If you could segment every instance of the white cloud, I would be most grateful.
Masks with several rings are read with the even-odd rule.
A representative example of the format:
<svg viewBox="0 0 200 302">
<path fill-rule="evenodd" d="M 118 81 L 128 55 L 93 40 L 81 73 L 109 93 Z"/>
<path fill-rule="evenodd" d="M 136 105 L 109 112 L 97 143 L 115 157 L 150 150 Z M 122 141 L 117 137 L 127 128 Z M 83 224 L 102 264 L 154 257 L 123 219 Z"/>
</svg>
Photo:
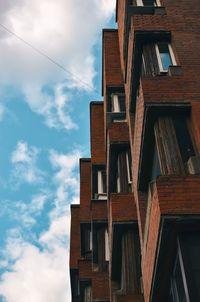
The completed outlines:
<svg viewBox="0 0 200 302">
<path fill-rule="evenodd" d="M 37 0 L 33 1 L 25 0 L 16 0 L 14 1 L 6 1 L 7 4 L 0 3 L 0 17 L 4 25 L 29 43 L 49 56 L 70 72 L 68 73 L 53 64 L 46 58 L 40 55 L 21 41 L 0 27 L 0 51 L 1 61 L 0 82 L 1 86 L 9 84 L 19 88 L 24 93 L 26 101 L 33 111 L 44 116 L 46 125 L 50 127 L 61 128 L 68 130 L 77 128 L 74 123 L 68 110 L 73 105 L 72 98 L 69 98 L 68 93 L 61 88 L 63 85 L 69 89 L 78 89 L 91 90 L 95 76 L 93 47 L 97 41 L 98 36 L 101 32 L 101 28 L 106 25 L 113 13 L 115 4 L 115 0 L 56 0 Z M 51 86 L 53 94 L 49 94 L 44 91 L 46 86 Z M 57 107 L 59 98 L 65 99 L 58 109 Z"/>
<path fill-rule="evenodd" d="M 79 184 L 78 173 L 77 168 L 79 163 L 79 159 L 81 156 L 81 152 L 78 150 L 74 150 L 74 152 L 70 154 L 65 154 L 59 153 L 54 150 L 51 150 L 49 159 L 53 167 L 56 171 L 53 179 L 57 187 L 55 199 L 56 208 L 51 214 L 51 216 L 56 217 L 60 215 L 63 210 L 68 208 L 67 200 L 74 198 L 79 195 Z"/>
<path fill-rule="evenodd" d="M 42 234 L 38 240 L 38 244 L 42 247 L 39 248 L 25 240 L 22 236 L 19 229 L 12 230 L 7 240 L 7 246 L 5 250 L 5 260 L 1 263 L 3 268 L 10 262 L 9 270 L 2 275 L 2 279 L 0 283 L 0 295 L 6 298 L 6 302 L 25 302 L 28 300 L 31 302 L 44 302 L 48 301 L 53 302 L 69 302 L 71 297 L 70 290 L 69 275 L 69 230 L 70 216 L 69 205 L 68 210 L 58 217 L 53 219 L 52 220 L 48 230 Z"/>
<path fill-rule="evenodd" d="M 58 302 L 66 302 L 70 301 L 70 291 L 69 284 L 67 287 L 68 266 L 67 268 L 68 255 L 66 247 L 57 247 L 52 253 L 47 250 L 41 251 L 33 245 L 23 242 L 23 251 L 20 257 L 16 261 L 13 267 L 13 271 L 4 273 L 0 287 L 0 294 L 4 296 L 7 302 L 27 302 L 27 300 L 31 302 Z M 17 244 L 12 248 L 20 249 Z"/>
<path fill-rule="evenodd" d="M 37 167 L 37 163 L 39 151 L 39 149 L 33 146 L 28 146 L 27 142 L 19 141 L 17 144 L 16 148 L 13 152 L 11 156 L 11 162 L 13 165 L 13 169 L 12 174 L 11 181 L 14 185 L 15 188 L 19 186 L 20 184 L 25 183 L 33 184 L 36 183 L 41 183 L 43 180 L 44 176 L 44 172 L 43 172 Z"/>
<path fill-rule="evenodd" d="M 3 261 L 0 265 L 5 269 L 6 265 L 9 270 L 2 275 L 0 286 L 0 300 L 1 296 L 5 298 L 7 302 L 26 302 L 27 300 L 31 302 L 58 302 L 69 302 L 71 298 L 69 276 L 69 245 L 70 223 L 70 203 L 77 203 L 79 190 L 78 173 L 78 165 L 81 154 L 80 150 L 75 150 L 71 153 L 63 154 L 51 149 L 49 155 L 49 159 L 53 169 L 53 181 L 56 189 L 54 196 L 54 206 L 49 215 L 50 221 L 48 229 L 40 234 L 38 238 L 34 238 L 38 245 L 34 245 L 31 241 L 27 239 L 27 235 L 24 229 L 13 229 L 9 234 L 7 241 L 7 245 L 4 251 L 4 257 Z M 22 220 L 31 218 L 35 219 L 38 213 L 42 211 L 45 203 L 49 198 L 48 193 L 41 192 L 32 197 L 32 201 L 28 204 L 19 201 L 16 205 L 16 212 Z M 12 160 L 17 163 L 31 162 L 30 148 L 20 144 L 18 150 L 22 151 L 13 153 Z M 25 233 L 26 238 L 23 237 L 22 232 Z M 20 213 L 25 215 L 20 216 Z"/>
</svg>

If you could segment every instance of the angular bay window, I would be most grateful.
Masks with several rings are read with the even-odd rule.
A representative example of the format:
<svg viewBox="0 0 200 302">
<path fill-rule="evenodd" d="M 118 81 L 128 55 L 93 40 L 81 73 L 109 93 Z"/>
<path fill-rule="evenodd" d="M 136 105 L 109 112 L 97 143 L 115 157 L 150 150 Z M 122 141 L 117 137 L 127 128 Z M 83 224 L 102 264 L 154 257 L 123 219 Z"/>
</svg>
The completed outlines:
<svg viewBox="0 0 200 302">
<path fill-rule="evenodd" d="M 176 112 L 178 113 L 165 114 L 163 113 L 145 126 L 145 132 L 143 144 L 143 148 L 141 154 L 141 164 L 139 172 L 139 187 L 141 191 L 148 191 L 149 183 L 156 180 L 159 175 L 175 175 L 196 174 L 200 174 L 200 158 L 195 151 L 195 146 L 189 125 L 188 115 L 184 112 Z"/>
<path fill-rule="evenodd" d="M 164 74 L 168 72 L 170 66 L 177 66 L 175 58 L 171 45 L 167 42 L 159 42 L 157 43 L 151 43 L 143 45 L 142 62 L 142 76 L 155 76 L 160 74 Z"/>
<path fill-rule="evenodd" d="M 81 257 L 82 257 L 86 259 L 91 259 L 92 251 L 92 239 L 91 224 L 89 223 L 81 223 Z"/>
<path fill-rule="evenodd" d="M 92 179 L 92 183 L 93 197 L 95 199 L 105 199 L 107 198 L 106 181 L 106 175 L 105 166 L 101 166 L 95 165 L 94 164 L 92 173 L 93 173 Z"/>
<path fill-rule="evenodd" d="M 104 223 L 93 223 L 93 269 L 97 271 L 107 271 L 108 267 L 109 256 L 108 241 L 108 232 L 107 225 Z"/>
<path fill-rule="evenodd" d="M 190 156 L 192 156 L 195 154 L 190 134 L 189 133 L 186 121 L 186 117 L 183 115 L 177 115 L 175 116 L 167 116 L 158 118 L 154 126 L 155 139 L 157 148 L 160 165 L 161 174 L 185 174 L 185 164 Z"/>
</svg>

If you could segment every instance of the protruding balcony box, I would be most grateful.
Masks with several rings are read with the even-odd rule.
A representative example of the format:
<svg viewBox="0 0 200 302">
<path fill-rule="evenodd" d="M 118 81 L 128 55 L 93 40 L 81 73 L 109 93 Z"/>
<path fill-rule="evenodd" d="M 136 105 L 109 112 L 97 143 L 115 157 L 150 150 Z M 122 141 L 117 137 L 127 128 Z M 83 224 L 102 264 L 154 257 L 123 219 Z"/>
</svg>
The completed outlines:
<svg viewBox="0 0 200 302">
<path fill-rule="evenodd" d="M 78 262 L 79 274 L 79 279 L 90 278 L 88 279 L 92 278 L 92 267 L 91 260 L 84 259 L 80 259 Z"/>
<path fill-rule="evenodd" d="M 109 124 L 108 131 L 109 142 L 111 143 L 116 142 L 122 142 L 129 141 L 129 137 L 128 126 L 126 121 L 117 121 L 116 119 L 116 121 Z"/>
<path fill-rule="evenodd" d="M 175 239 L 177 235 L 185 226 L 200 225 L 200 202 L 199 198 L 200 192 L 200 176 L 196 175 L 190 175 L 186 176 L 159 176 L 157 180 L 151 186 L 148 200 L 144 240 L 142 264 L 145 301 L 162 301 L 158 298 L 165 293 L 167 281 L 167 277 L 169 273 L 171 259 L 174 258 L 172 253 L 175 245 Z M 163 285 L 156 286 L 157 282 L 163 278 Z"/>
<path fill-rule="evenodd" d="M 96 272 L 98 273 L 93 273 L 93 278 L 92 282 L 93 286 L 93 301 L 105 301 L 105 302 L 109 301 L 109 279 L 108 272 L 102 272 L 100 273 Z"/>
<path fill-rule="evenodd" d="M 137 220 L 136 208 L 134 200 L 134 196 L 133 193 L 111 193 L 110 197 L 109 208 L 110 221 L 113 222 L 117 222 L 130 221 Z"/>
<path fill-rule="evenodd" d="M 99 221 L 106 220 L 107 220 L 107 200 L 99 199 L 92 199 L 91 202 L 91 209 L 92 221 L 96 221 L 101 220 Z"/>
</svg>

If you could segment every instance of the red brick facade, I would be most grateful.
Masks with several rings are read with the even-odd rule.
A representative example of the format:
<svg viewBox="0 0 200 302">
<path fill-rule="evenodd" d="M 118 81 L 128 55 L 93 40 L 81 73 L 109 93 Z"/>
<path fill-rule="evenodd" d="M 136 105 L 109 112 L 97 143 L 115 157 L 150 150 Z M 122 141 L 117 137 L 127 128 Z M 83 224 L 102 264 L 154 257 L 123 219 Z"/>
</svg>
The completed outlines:
<svg viewBox="0 0 200 302">
<path fill-rule="evenodd" d="M 190 6 L 186 0 L 175 1 L 169 0 L 118 0 L 116 9 L 118 30 L 103 30 L 103 46 L 102 91 L 105 102 L 92 102 L 90 106 L 91 140 L 91 159 L 80 159 L 80 206 L 71 206 L 71 225 L 70 266 L 72 293 L 72 301 L 87 302 L 122 302 L 175 302 L 180 301 L 193 302 L 200 301 L 199 283 L 200 277 L 200 262 L 199 258 L 200 248 L 200 103 L 200 0 L 194 0 Z"/>
</svg>

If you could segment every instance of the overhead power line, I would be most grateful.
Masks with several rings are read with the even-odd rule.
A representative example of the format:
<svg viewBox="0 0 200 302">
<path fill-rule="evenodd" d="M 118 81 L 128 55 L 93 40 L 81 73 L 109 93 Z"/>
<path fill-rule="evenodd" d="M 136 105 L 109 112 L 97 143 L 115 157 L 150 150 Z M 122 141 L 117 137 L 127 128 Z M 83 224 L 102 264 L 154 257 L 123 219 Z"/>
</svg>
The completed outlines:
<svg viewBox="0 0 200 302">
<path fill-rule="evenodd" d="M 70 75 L 85 86 L 89 88 L 92 91 L 98 94 L 99 94 L 98 91 L 89 84 L 85 82 L 81 79 L 75 75 L 70 71 L 62 65 L 48 55 L 44 52 L 37 48 L 35 46 L 28 42 L 24 39 L 18 35 L 14 32 L 12 31 L 4 25 L 0 23 L 0 27 L 1 27 L 6 31 L 17 38 L 19 40 L 25 44 L 39 54 L 47 59 L 52 63 Z"/>
</svg>

